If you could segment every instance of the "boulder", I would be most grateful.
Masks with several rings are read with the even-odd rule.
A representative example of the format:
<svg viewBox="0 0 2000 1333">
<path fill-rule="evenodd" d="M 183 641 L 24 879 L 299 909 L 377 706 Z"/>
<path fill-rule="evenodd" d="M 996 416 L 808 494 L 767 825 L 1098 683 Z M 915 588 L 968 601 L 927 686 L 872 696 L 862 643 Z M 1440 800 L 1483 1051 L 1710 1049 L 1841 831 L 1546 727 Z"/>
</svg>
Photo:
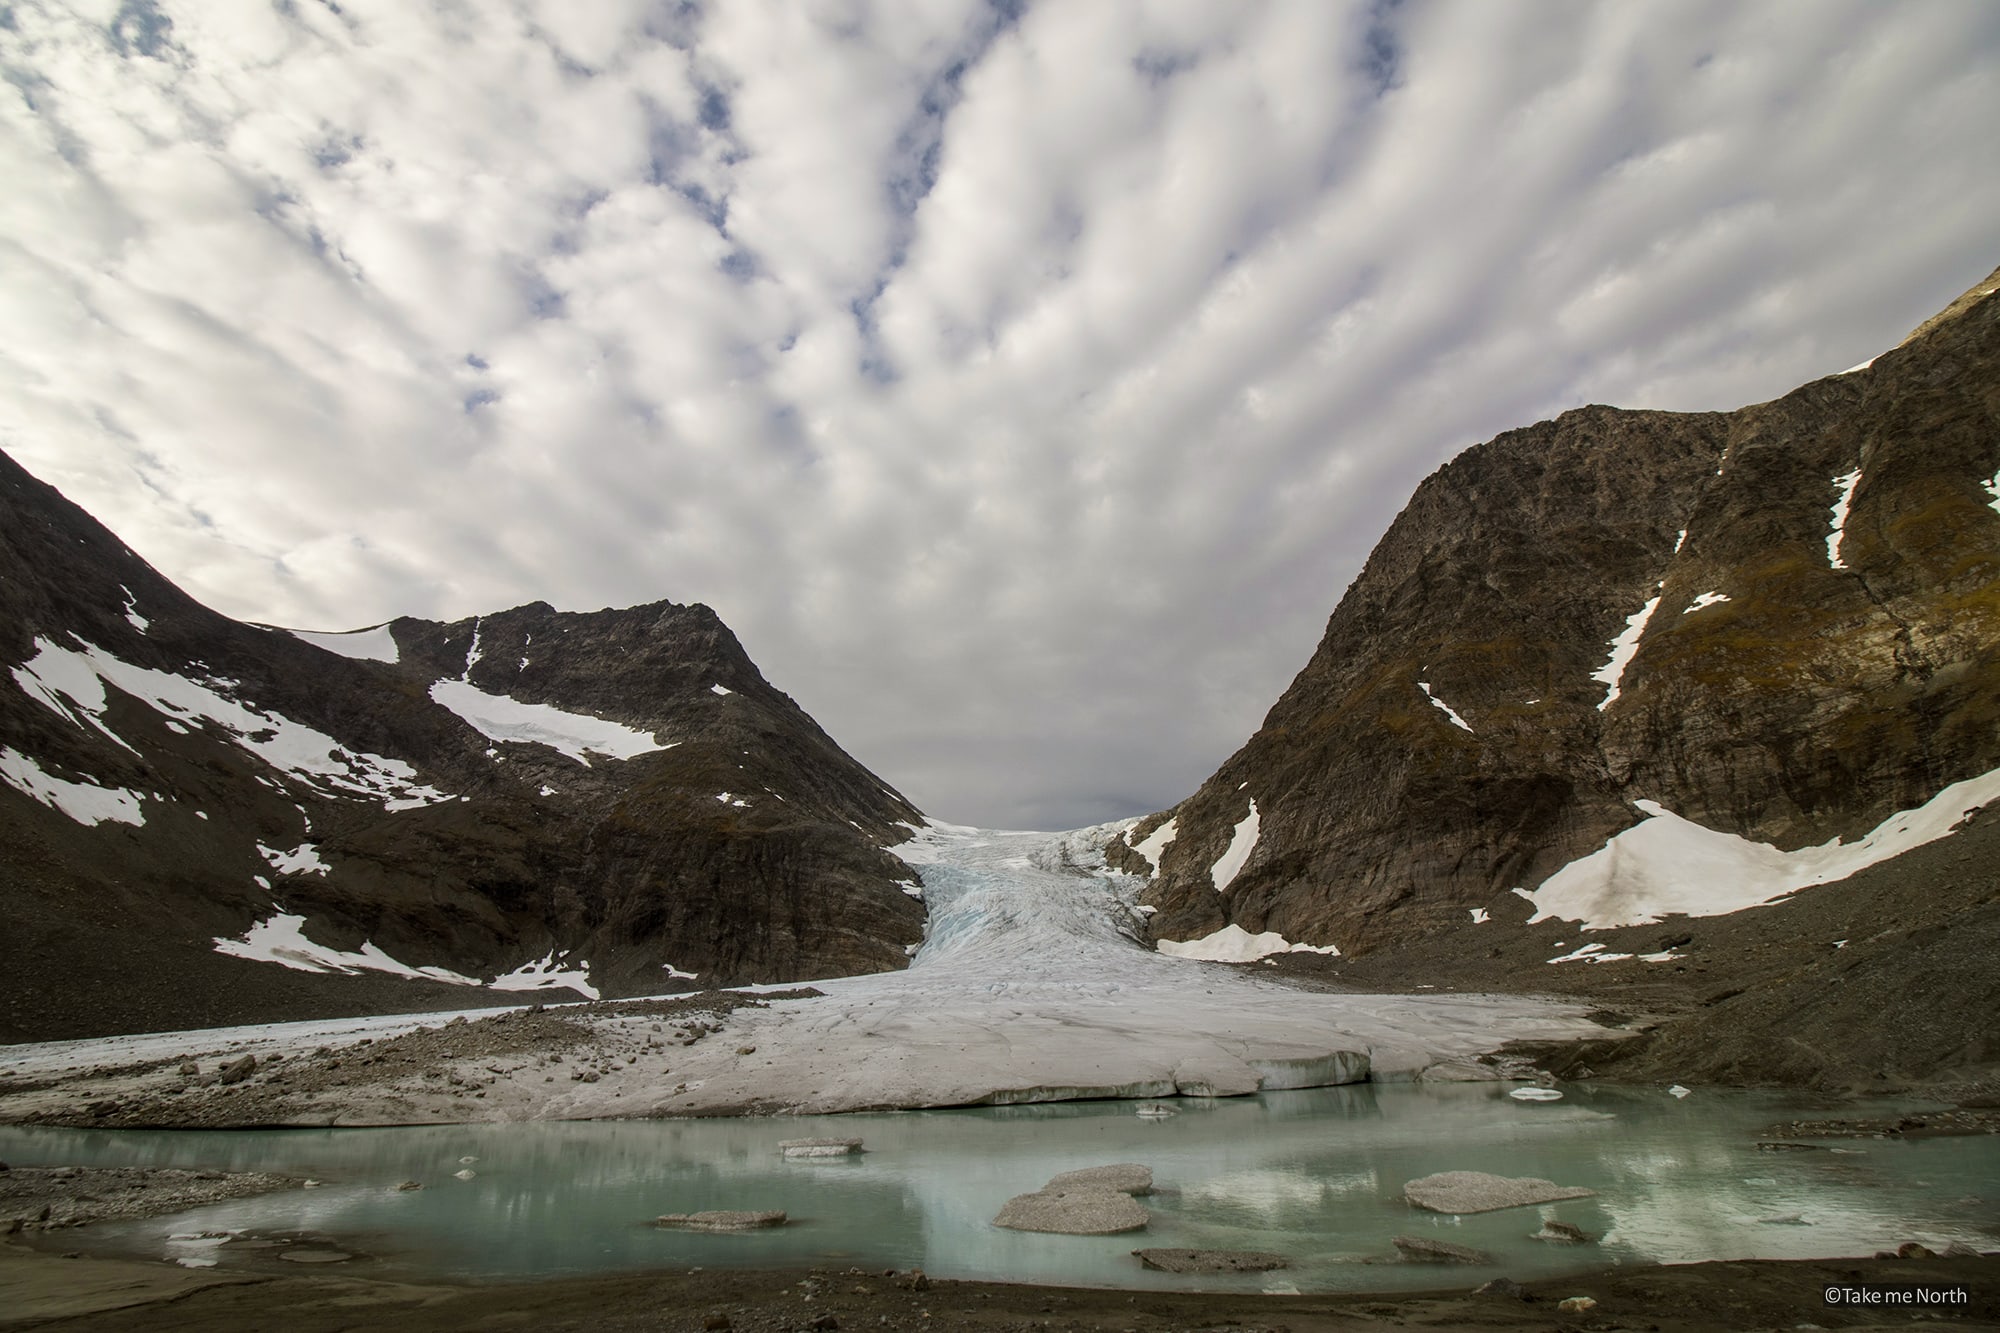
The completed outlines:
<svg viewBox="0 0 2000 1333">
<path fill-rule="evenodd" d="M 1119 1190 L 1099 1186 L 1078 1188 L 1048 1189 L 1011 1198 L 994 1219 L 993 1225 L 1014 1230 L 1079 1235 L 1107 1235 L 1143 1229 L 1150 1221 L 1150 1213 L 1129 1195 Z"/>
<path fill-rule="evenodd" d="M 1416 1207 L 1440 1213 L 1469 1214 L 1584 1197 L 1594 1197 L 1595 1191 L 1586 1188 L 1561 1186 L 1540 1178 L 1508 1178 L 1481 1172 L 1453 1171 L 1438 1173 L 1408 1182 L 1404 1192 L 1406 1201 Z"/>
<path fill-rule="evenodd" d="M 1154 1248 L 1132 1251 L 1146 1269 L 1182 1274 L 1260 1272 L 1289 1268 L 1290 1260 L 1283 1256 L 1266 1252 L 1193 1249 Z"/>
<path fill-rule="evenodd" d="M 1552 1219 L 1545 1219 L 1539 1230 L 1530 1237 L 1539 1241 L 1574 1244 L 1588 1243 L 1597 1239 L 1572 1224 Z"/>
<path fill-rule="evenodd" d="M 1153 1178 L 1150 1166 L 1127 1163 L 1080 1169 L 1057 1174 L 1044 1187 L 1044 1191 L 1103 1188 L 1134 1196 L 1152 1194 Z"/>
<path fill-rule="evenodd" d="M 751 1230 L 785 1225 L 788 1215 L 782 1210 L 747 1211 L 743 1210 L 716 1210 L 685 1214 L 660 1215 L 656 1220 L 656 1226 L 689 1230 L 722 1232 Z"/>
<path fill-rule="evenodd" d="M 1495 1262 L 1493 1257 L 1485 1252 L 1448 1242 L 1421 1237 L 1397 1236 L 1392 1241 L 1404 1262 L 1437 1263 L 1488 1264 Z"/>
</svg>

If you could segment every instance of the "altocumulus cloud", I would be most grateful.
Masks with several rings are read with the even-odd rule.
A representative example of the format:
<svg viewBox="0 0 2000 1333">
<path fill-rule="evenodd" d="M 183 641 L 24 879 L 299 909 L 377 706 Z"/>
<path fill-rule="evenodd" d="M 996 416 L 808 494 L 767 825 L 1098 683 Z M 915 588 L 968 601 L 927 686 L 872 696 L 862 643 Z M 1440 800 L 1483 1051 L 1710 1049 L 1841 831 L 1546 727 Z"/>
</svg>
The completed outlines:
<svg viewBox="0 0 2000 1333">
<path fill-rule="evenodd" d="M 85 505 L 184 586 L 230 614 L 320 628 L 476 612 L 541 597 L 577 609 L 669 597 L 713 604 L 770 674 L 859 756 L 941 818 L 1014 825 L 1074 825 L 1175 801 L 1247 734 L 1309 651 L 1341 589 L 1419 478 L 1465 445 L 1586 401 L 1686 409 L 1734 408 L 1870 357 L 2000 260 L 2000 6 L 1965 3 L 1140 3 L 640 3 L 623 0 L 11 0 L 0 12 L 0 446 Z"/>
</svg>

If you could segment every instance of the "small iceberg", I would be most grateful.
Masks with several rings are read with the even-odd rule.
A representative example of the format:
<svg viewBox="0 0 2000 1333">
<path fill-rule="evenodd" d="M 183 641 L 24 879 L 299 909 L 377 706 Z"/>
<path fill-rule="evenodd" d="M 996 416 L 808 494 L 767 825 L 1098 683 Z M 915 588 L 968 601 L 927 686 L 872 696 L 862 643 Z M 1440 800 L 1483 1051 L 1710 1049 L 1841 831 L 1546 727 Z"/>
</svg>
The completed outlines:
<svg viewBox="0 0 2000 1333">
<path fill-rule="evenodd" d="M 1564 1093 L 1555 1089 L 1536 1087 L 1522 1087 L 1511 1090 L 1508 1095 L 1512 1099 L 1527 1102 L 1549 1102 L 1563 1099 Z"/>
</svg>

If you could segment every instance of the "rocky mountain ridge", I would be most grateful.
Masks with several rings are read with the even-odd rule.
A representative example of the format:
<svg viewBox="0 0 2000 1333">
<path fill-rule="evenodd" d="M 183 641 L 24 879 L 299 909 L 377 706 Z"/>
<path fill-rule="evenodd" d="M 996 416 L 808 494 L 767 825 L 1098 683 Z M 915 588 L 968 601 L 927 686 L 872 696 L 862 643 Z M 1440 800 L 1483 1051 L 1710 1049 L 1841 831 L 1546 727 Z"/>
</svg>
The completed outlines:
<svg viewBox="0 0 2000 1333">
<path fill-rule="evenodd" d="M 73 505 L 0 454 L 0 769 L 0 945 L 11 962 L 0 995 L 0 1041 L 516 1000 L 527 990 L 615 995 L 897 968 L 921 934 L 923 914 L 906 867 L 884 852 L 923 816 L 836 745 L 790 698 L 769 684 L 711 609 L 667 603 L 582 614 L 536 604 L 448 625 L 407 618 L 351 635 L 301 634 L 231 621 L 192 601 Z"/>
<path fill-rule="evenodd" d="M 1437 981 L 1564 990 L 1557 976 L 1684 968 L 1671 947 L 1695 921 L 1760 900 L 1722 901 L 1768 868 L 1777 889 L 1813 882 L 1802 867 L 1852 862 L 1857 839 L 1899 837 L 1927 801 L 1946 824 L 1993 798 L 2000 740 L 2000 271 L 1876 361 L 1736 412 L 1684 414 L 1585 407 L 1469 449 L 1422 483 L 1334 610 L 1319 648 L 1247 743 L 1182 803 L 1138 822 L 1106 850 L 1113 865 L 1156 878 L 1145 896 L 1160 940 L 1280 949 L 1293 942 L 1340 949 L 1343 976 L 1418 975 L 1385 960 L 1421 958 Z M 1949 909 L 1986 920 L 1988 904 L 1910 887 L 1907 917 Z M 1605 930 L 1663 920 L 1651 943 L 1609 944 Z M 1547 934 L 1586 956 L 1566 969 L 1547 966 Z M 1989 967 L 1973 978 L 1982 1014 L 2000 1002 Z M 1628 962 L 1595 968 L 1586 955 L 1622 951 Z M 1966 1043 L 1930 1041 L 1941 1060 Z M 1573 887 L 1595 875 L 1595 898 Z"/>
</svg>

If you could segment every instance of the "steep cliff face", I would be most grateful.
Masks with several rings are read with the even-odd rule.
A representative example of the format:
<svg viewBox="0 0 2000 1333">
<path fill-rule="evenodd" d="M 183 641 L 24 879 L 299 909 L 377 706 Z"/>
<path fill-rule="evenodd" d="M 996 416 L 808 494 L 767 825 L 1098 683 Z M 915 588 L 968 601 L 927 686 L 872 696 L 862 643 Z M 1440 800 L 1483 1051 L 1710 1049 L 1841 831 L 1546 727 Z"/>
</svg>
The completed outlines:
<svg viewBox="0 0 2000 1333">
<path fill-rule="evenodd" d="M 1789 850 L 1859 833 L 1965 779 L 2000 767 L 2000 301 L 1993 277 L 1873 365 L 1733 413 L 1689 415 L 1586 407 L 1469 450 L 1423 483 L 1341 601 L 1314 656 L 1243 748 L 1181 805 L 1134 828 L 1110 852 L 1115 862 L 1159 873 L 1149 897 L 1161 939 L 1195 939 L 1232 924 L 1360 954 L 1465 925 L 1481 910 L 1496 921 L 1527 916 L 1511 889 L 1531 889 L 1640 821 L 1642 799 L 1702 826 Z"/>
<path fill-rule="evenodd" d="M 0 455 L 0 778 L 0 947 L 10 962 L 0 986 L 0 1040 L 517 999 L 524 988 L 623 995 L 700 985 L 798 979 L 898 967 L 923 926 L 906 869 L 884 851 L 920 813 L 844 752 L 787 696 L 770 685 L 709 608 L 668 603 L 576 615 L 537 604 L 448 626 L 410 619 L 352 635 L 305 635 L 227 620 L 187 598 L 81 511 Z"/>
</svg>

